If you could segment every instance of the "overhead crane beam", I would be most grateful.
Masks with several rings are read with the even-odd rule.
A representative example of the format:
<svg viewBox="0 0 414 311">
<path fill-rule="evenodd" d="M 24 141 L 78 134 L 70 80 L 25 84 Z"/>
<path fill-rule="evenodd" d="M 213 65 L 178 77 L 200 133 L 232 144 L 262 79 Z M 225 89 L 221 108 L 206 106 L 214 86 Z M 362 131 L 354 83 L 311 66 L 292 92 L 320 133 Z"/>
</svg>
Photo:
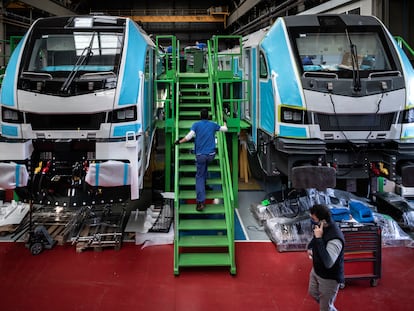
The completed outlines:
<svg viewBox="0 0 414 311">
<path fill-rule="evenodd" d="M 180 15 L 168 16 L 155 15 L 153 16 L 128 16 L 135 21 L 145 23 L 169 23 L 173 22 L 180 23 L 188 22 L 193 23 L 197 22 L 206 23 L 213 22 L 217 23 L 220 22 L 225 23 L 226 17 L 222 15 L 223 16 L 207 15 Z"/>
<path fill-rule="evenodd" d="M 208 9 L 163 9 L 129 10 L 111 10 L 102 12 L 111 15 L 125 16 L 130 18 L 137 22 L 146 23 L 224 23 L 224 26 L 228 15 L 229 15 L 227 7 L 212 7 Z"/>
</svg>

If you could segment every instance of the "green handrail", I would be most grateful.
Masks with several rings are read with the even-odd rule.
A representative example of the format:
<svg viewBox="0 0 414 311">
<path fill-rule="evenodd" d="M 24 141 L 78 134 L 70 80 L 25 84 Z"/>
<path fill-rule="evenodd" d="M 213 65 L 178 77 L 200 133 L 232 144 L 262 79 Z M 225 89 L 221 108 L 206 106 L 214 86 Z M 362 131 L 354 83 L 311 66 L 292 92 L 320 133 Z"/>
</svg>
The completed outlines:
<svg viewBox="0 0 414 311">
<path fill-rule="evenodd" d="M 174 200 L 174 219 L 179 220 L 179 199 L 178 195 L 179 191 L 179 169 L 178 171 L 179 163 L 179 148 L 175 147 L 174 153 L 175 157 L 174 166 L 175 164 L 174 175 L 174 193 L 176 194 Z M 175 97 L 176 95 L 175 101 L 177 104 L 174 111 L 175 112 L 174 119 L 175 126 L 174 141 L 179 138 L 179 103 L 179 98 L 180 94 L 179 93 L 180 85 L 179 80 L 176 84 L 176 92 Z M 179 269 L 178 263 L 177 261 L 179 257 L 179 248 L 178 244 L 179 236 L 179 227 L 177 224 L 174 228 L 174 271 L 177 273 Z M 179 54 L 175 54 L 177 64 L 176 71 L 177 71 L 176 75 L 178 75 L 180 66 Z M 176 45 L 179 52 L 179 40 Z"/>
<path fill-rule="evenodd" d="M 229 245 L 228 251 L 232 262 L 231 267 L 232 273 L 235 273 L 235 255 L 234 240 L 235 236 L 234 215 L 234 196 L 231 190 L 232 181 L 227 147 L 226 134 L 222 132 L 218 132 L 217 137 L 217 146 L 220 157 L 220 169 L 223 175 L 223 182 L 222 187 L 225 212 L 225 218 L 227 225 L 227 234 Z M 212 53 L 211 42 L 208 40 L 208 64 L 210 87 L 211 91 L 216 81 L 216 103 L 213 96 L 212 99 L 212 113 L 216 120 L 221 125 L 224 119 L 223 110 L 222 98 L 220 90 L 218 87 L 217 78 L 218 77 L 217 73 L 214 69 L 218 67 L 213 67 L 213 57 L 217 54 Z M 210 95 L 214 96 L 214 94 Z"/>
<path fill-rule="evenodd" d="M 175 36 L 171 35 L 160 35 L 156 37 L 157 56 L 159 60 L 164 60 L 165 72 L 167 77 L 175 79 L 176 74 L 177 70 L 177 41 Z M 165 51 L 165 48 L 161 47 L 161 42 L 164 42 L 170 45 L 167 47 L 167 51 Z M 168 48 L 171 48 L 171 51 L 168 51 Z"/>
<path fill-rule="evenodd" d="M 394 36 L 394 37 L 396 40 L 398 45 L 402 48 L 404 47 L 405 48 L 409 51 L 412 56 L 414 56 L 414 51 L 409 45 L 402 37 L 398 36 Z"/>
</svg>

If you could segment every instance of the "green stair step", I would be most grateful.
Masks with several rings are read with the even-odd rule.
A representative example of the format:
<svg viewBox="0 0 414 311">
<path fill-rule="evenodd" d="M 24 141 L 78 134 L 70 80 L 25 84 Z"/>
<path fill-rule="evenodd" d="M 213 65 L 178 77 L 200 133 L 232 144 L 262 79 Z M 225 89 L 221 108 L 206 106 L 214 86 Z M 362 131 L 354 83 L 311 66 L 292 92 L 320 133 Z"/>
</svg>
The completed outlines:
<svg viewBox="0 0 414 311">
<path fill-rule="evenodd" d="M 200 113 L 201 108 L 205 108 L 209 109 L 211 107 L 211 103 L 210 100 L 206 100 L 198 101 L 194 98 L 186 98 L 182 99 L 181 97 L 179 104 L 180 108 L 180 112 L 185 111 L 191 111 Z M 209 116 L 211 119 L 211 114 Z"/>
<path fill-rule="evenodd" d="M 207 72 L 202 73 L 194 72 L 180 72 L 179 75 L 180 78 L 186 78 L 201 77 L 208 78 L 209 73 Z"/>
<path fill-rule="evenodd" d="M 195 157 L 194 153 L 186 151 L 193 151 L 194 147 L 192 145 L 191 148 L 181 148 L 180 151 L 182 151 L 179 155 L 179 160 L 182 161 L 195 161 Z M 219 165 L 219 157 L 216 155 L 215 159 L 209 164 L 209 168 L 212 165 Z M 181 165 L 186 165 L 184 164 L 183 164 Z"/>
<path fill-rule="evenodd" d="M 186 247 L 224 247 L 229 245 L 228 237 L 225 235 L 186 235 L 188 236 L 184 236 L 180 237 L 178 242 L 179 246 Z"/>
<path fill-rule="evenodd" d="M 196 170 L 196 169 L 195 165 L 180 165 L 179 170 L 179 172 L 195 172 Z M 219 165 L 209 165 L 208 167 L 208 171 L 211 172 L 221 172 L 220 167 Z"/>
<path fill-rule="evenodd" d="M 193 149 L 194 145 L 194 143 L 192 142 L 186 142 L 182 143 L 176 146 L 179 148 L 182 149 L 191 149 L 189 148 Z"/>
<path fill-rule="evenodd" d="M 195 185 L 195 177 L 181 177 L 179 180 L 179 185 L 189 186 L 191 185 Z M 222 183 L 222 182 L 221 178 L 208 178 L 206 182 L 208 186 L 209 185 L 221 185 Z"/>
<path fill-rule="evenodd" d="M 224 198 L 223 191 L 221 190 L 207 190 L 206 193 L 206 198 L 211 199 L 219 199 Z M 196 194 L 195 190 L 181 190 L 180 192 L 179 190 L 179 194 L 178 198 L 181 199 L 194 199 L 196 198 Z"/>
<path fill-rule="evenodd" d="M 180 87 L 180 92 L 190 93 L 208 93 L 210 91 L 209 87 L 199 88 L 193 87 L 195 88 L 186 87 L 182 87 L 181 89 Z"/>
<path fill-rule="evenodd" d="M 209 101 L 211 97 L 209 96 L 211 95 L 181 95 L 180 98 L 180 100 L 184 100 L 182 99 L 189 100 L 204 100 Z"/>
<path fill-rule="evenodd" d="M 184 78 L 186 79 L 180 79 L 180 83 L 179 84 L 180 88 L 188 88 L 192 87 L 198 89 L 202 88 L 202 84 L 203 86 L 208 88 L 209 86 L 209 85 L 208 74 L 207 77 L 202 78 L 198 77 L 194 80 L 198 80 L 195 82 L 190 79 Z"/>
<path fill-rule="evenodd" d="M 196 215 L 203 214 L 224 214 L 225 210 L 224 209 L 224 205 L 222 204 L 206 204 L 205 208 L 202 212 L 196 211 L 196 204 L 180 204 L 179 208 L 178 210 L 179 214 L 187 215 L 196 214 Z"/>
<path fill-rule="evenodd" d="M 203 88 L 205 87 L 207 88 L 209 87 L 209 83 L 207 78 L 203 77 L 194 77 L 193 79 L 189 79 L 185 78 L 185 79 L 180 78 L 179 85 L 180 89 L 187 87 L 185 86 L 189 86 L 193 87 L 196 85 Z"/>
<path fill-rule="evenodd" d="M 227 266 L 231 264 L 230 254 L 226 253 L 180 253 L 178 260 L 178 265 L 184 267 L 208 266 Z"/>
<path fill-rule="evenodd" d="M 225 220 L 223 219 L 207 219 L 204 218 L 200 219 L 181 219 L 179 222 L 178 226 L 178 230 L 225 230 L 227 229 Z"/>
<path fill-rule="evenodd" d="M 199 119 L 197 120 L 180 120 L 178 126 L 180 127 L 178 128 L 183 128 L 190 129 L 192 125 L 194 122 L 199 120 Z"/>
<path fill-rule="evenodd" d="M 200 115 L 200 111 L 196 110 L 197 111 L 180 111 L 179 114 L 181 116 L 189 117 L 190 116 L 198 116 Z"/>
<path fill-rule="evenodd" d="M 179 160 L 195 160 L 195 155 L 192 153 L 183 153 L 179 154 Z M 194 180 L 193 181 L 194 183 Z"/>
<path fill-rule="evenodd" d="M 211 105 L 209 101 L 207 102 L 201 102 L 196 103 L 192 102 L 185 103 L 181 102 L 180 105 L 181 108 L 188 108 L 186 107 L 194 108 L 198 108 L 200 110 L 202 108 L 207 108 L 211 107 Z M 199 114 L 199 111 L 198 112 Z"/>
</svg>

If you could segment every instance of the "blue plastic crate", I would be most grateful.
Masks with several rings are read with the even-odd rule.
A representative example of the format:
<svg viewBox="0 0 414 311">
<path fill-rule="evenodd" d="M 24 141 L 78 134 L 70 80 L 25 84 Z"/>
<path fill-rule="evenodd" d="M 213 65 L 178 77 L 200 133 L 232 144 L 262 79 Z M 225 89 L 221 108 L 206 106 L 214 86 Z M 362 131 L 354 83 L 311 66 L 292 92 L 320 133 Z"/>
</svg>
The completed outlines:
<svg viewBox="0 0 414 311">
<path fill-rule="evenodd" d="M 350 209 L 352 217 L 357 221 L 361 223 L 373 223 L 374 221 L 373 215 L 371 210 L 368 206 L 361 202 L 355 201 L 350 201 L 349 204 Z"/>
</svg>

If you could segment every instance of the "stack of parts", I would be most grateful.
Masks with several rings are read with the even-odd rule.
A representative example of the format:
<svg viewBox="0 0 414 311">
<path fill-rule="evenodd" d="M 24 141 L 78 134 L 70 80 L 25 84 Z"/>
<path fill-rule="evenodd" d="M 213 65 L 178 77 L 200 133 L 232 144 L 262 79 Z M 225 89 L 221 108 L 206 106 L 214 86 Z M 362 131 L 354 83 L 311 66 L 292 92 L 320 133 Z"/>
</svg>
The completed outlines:
<svg viewBox="0 0 414 311">
<path fill-rule="evenodd" d="M 265 230 L 269 237 L 277 246 L 278 251 L 282 252 L 287 251 L 297 251 L 306 250 L 307 243 L 312 239 L 312 229 L 310 221 L 309 212 L 310 207 L 316 204 L 325 204 L 329 206 L 332 212 L 333 220 L 341 224 L 352 223 L 364 225 L 375 224 L 381 226 L 382 242 L 383 246 L 405 246 L 414 247 L 414 242 L 409 235 L 402 230 L 394 219 L 387 215 L 377 213 L 376 207 L 369 204 L 366 199 L 358 197 L 346 191 L 329 189 L 325 191 L 318 191 L 314 189 L 309 189 L 306 193 L 294 198 L 281 199 L 272 201 L 267 198 L 255 206 L 253 204 L 250 209 L 258 222 L 264 225 Z M 402 219 L 408 219 L 408 217 L 399 217 Z M 405 215 L 412 215 L 406 211 Z"/>
</svg>

